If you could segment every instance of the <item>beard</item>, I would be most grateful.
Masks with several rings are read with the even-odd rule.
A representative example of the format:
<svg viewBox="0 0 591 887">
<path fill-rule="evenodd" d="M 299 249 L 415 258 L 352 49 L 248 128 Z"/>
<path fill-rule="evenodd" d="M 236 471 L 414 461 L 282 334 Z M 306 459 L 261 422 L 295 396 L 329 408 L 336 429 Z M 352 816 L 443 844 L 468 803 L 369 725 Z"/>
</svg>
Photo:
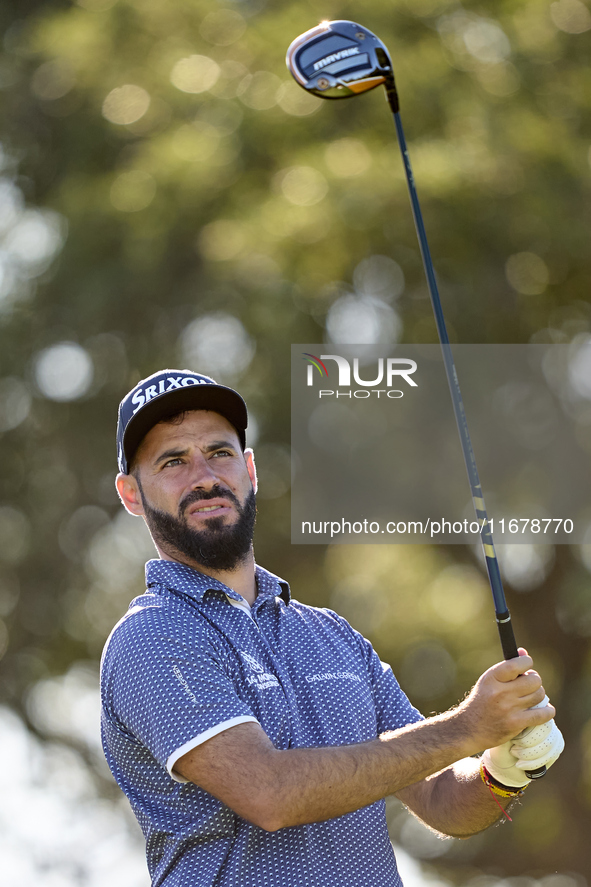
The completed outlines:
<svg viewBox="0 0 591 887">
<path fill-rule="evenodd" d="M 251 549 L 256 513 L 256 497 L 252 488 L 242 504 L 230 490 L 222 488 L 217 484 L 208 491 L 194 490 L 180 502 L 178 516 L 152 507 L 146 499 L 140 480 L 136 477 L 141 496 L 147 525 L 155 543 L 163 550 L 169 552 L 171 548 L 187 558 L 205 568 L 230 571 L 237 569 L 246 559 Z M 223 497 L 233 502 L 238 512 L 238 520 L 228 526 L 222 517 L 213 517 L 205 520 L 205 529 L 198 530 L 190 526 L 185 515 L 186 510 L 193 502 Z"/>
</svg>

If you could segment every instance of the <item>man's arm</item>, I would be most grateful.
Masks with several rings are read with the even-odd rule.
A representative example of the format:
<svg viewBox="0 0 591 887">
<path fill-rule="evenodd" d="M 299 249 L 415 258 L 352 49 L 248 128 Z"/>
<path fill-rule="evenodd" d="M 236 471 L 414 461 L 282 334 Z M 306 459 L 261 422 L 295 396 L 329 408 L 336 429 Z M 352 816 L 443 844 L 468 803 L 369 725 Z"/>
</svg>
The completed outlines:
<svg viewBox="0 0 591 887">
<path fill-rule="evenodd" d="M 442 833 L 456 837 L 465 837 L 487 828 L 512 801 L 506 792 L 518 794 L 530 781 L 526 771 L 551 766 L 564 750 L 564 739 L 554 720 L 525 731 L 517 738 L 485 751 L 480 762 L 470 758 L 460 761 L 445 770 L 407 788 L 398 793 L 398 798 L 421 819 Z M 496 810 L 491 807 L 489 794 L 498 793 L 493 787 L 504 787 L 501 793 L 502 802 L 492 796 Z M 549 700 L 546 696 L 540 706 L 544 708 Z M 486 774 L 488 793 L 485 788 L 483 775 Z"/>
<path fill-rule="evenodd" d="M 551 705 L 533 709 L 545 696 L 539 675 L 532 671 L 522 673 L 533 664 L 528 656 L 494 665 L 481 677 L 466 700 L 454 710 L 382 735 L 370 742 L 338 747 L 276 750 L 260 726 L 252 723 L 239 725 L 216 736 L 190 751 L 177 762 L 175 770 L 225 803 L 239 815 L 268 831 L 334 818 L 368 805 L 390 794 L 398 793 L 420 815 L 429 806 L 430 824 L 437 828 L 442 819 L 438 810 L 448 776 L 441 774 L 435 784 L 404 794 L 403 790 L 471 755 L 507 741 L 528 727 L 543 723 L 554 717 L 555 711 Z M 498 809 L 482 784 L 482 792 L 473 777 L 462 784 L 451 774 L 460 792 L 477 792 L 478 802 L 463 818 L 462 835 L 481 830 L 497 818 Z"/>
<path fill-rule="evenodd" d="M 496 802 L 480 776 L 480 760 L 472 758 L 466 758 L 457 762 L 450 767 L 396 793 L 397 797 L 420 819 L 432 828 L 445 835 L 458 838 L 465 838 L 484 830 L 498 820 L 502 815 L 502 810 L 511 805 L 511 799 L 497 798 Z"/>
</svg>

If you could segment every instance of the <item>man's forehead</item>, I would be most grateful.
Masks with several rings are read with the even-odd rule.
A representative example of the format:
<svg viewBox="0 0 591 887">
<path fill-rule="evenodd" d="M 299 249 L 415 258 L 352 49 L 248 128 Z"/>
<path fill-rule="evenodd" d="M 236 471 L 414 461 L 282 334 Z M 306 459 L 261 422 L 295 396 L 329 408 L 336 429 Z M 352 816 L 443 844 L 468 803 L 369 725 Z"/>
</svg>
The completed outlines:
<svg viewBox="0 0 591 887">
<path fill-rule="evenodd" d="M 185 410 L 174 416 L 162 420 L 157 423 L 157 426 L 178 427 L 191 425 L 195 427 L 208 427 L 215 424 L 220 424 L 235 431 L 234 427 L 229 420 L 219 413 L 214 410 L 204 409 Z"/>
<path fill-rule="evenodd" d="M 227 419 L 217 412 L 209 410 L 189 410 L 167 420 L 162 420 L 152 427 L 143 440 L 138 451 L 138 455 L 158 447 L 164 443 L 176 439 L 183 439 L 192 438 L 196 441 L 203 439 L 222 436 L 225 440 L 232 441 L 241 449 L 238 434 L 234 427 Z"/>
</svg>

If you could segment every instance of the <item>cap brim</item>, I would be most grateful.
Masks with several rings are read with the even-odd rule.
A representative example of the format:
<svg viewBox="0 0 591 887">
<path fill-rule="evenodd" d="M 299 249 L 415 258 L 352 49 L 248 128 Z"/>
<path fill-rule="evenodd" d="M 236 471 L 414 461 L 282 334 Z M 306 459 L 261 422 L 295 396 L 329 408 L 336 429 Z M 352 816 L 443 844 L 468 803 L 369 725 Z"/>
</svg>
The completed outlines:
<svg viewBox="0 0 591 887">
<path fill-rule="evenodd" d="M 243 450 L 245 446 L 245 431 L 248 421 L 246 405 L 241 396 L 231 388 L 215 385 L 194 385 L 172 391 L 154 398 L 142 407 L 128 422 L 123 439 L 123 451 L 129 467 L 141 442 L 150 429 L 159 422 L 183 411 L 204 409 L 219 413 L 235 427 Z"/>
</svg>

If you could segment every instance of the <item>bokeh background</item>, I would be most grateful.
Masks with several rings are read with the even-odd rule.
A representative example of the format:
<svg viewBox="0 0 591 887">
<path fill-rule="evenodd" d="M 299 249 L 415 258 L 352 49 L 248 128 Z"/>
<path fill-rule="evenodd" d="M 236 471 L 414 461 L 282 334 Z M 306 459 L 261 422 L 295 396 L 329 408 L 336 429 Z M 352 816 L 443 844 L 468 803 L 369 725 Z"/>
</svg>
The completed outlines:
<svg viewBox="0 0 591 887">
<path fill-rule="evenodd" d="M 393 56 L 406 131 L 451 336 L 461 343 L 591 342 L 589 225 L 591 220 L 591 12 L 584 0 L 376 0 L 367 6 L 341 0 L 4 0 L 0 7 L 0 475 L 1 830 L 2 883 L 8 887 L 147 887 L 142 840 L 102 759 L 98 733 L 98 661 L 106 636 L 142 586 L 143 561 L 155 554 L 141 522 L 124 514 L 114 493 L 116 406 L 135 381 L 164 366 L 197 368 L 240 388 L 249 403 L 261 479 L 256 549 L 259 562 L 286 577 L 299 600 L 338 609 L 366 634 L 396 671 L 413 702 L 427 714 L 453 705 L 499 654 L 486 583 L 476 551 L 460 546 L 291 546 L 289 539 L 289 345 L 298 342 L 428 343 L 437 342 L 391 118 L 380 90 L 353 102 L 323 102 L 301 92 L 286 72 L 283 56 L 290 41 L 325 17 L 357 19 L 384 39 Z M 512 821 L 468 841 L 440 841 L 392 803 L 388 817 L 407 883 L 477 887 L 583 887 L 591 876 L 591 657 L 591 535 L 587 546 L 508 546 L 499 551 L 518 638 L 533 653 L 559 714 L 568 749 L 547 777 L 528 793 Z"/>
</svg>

